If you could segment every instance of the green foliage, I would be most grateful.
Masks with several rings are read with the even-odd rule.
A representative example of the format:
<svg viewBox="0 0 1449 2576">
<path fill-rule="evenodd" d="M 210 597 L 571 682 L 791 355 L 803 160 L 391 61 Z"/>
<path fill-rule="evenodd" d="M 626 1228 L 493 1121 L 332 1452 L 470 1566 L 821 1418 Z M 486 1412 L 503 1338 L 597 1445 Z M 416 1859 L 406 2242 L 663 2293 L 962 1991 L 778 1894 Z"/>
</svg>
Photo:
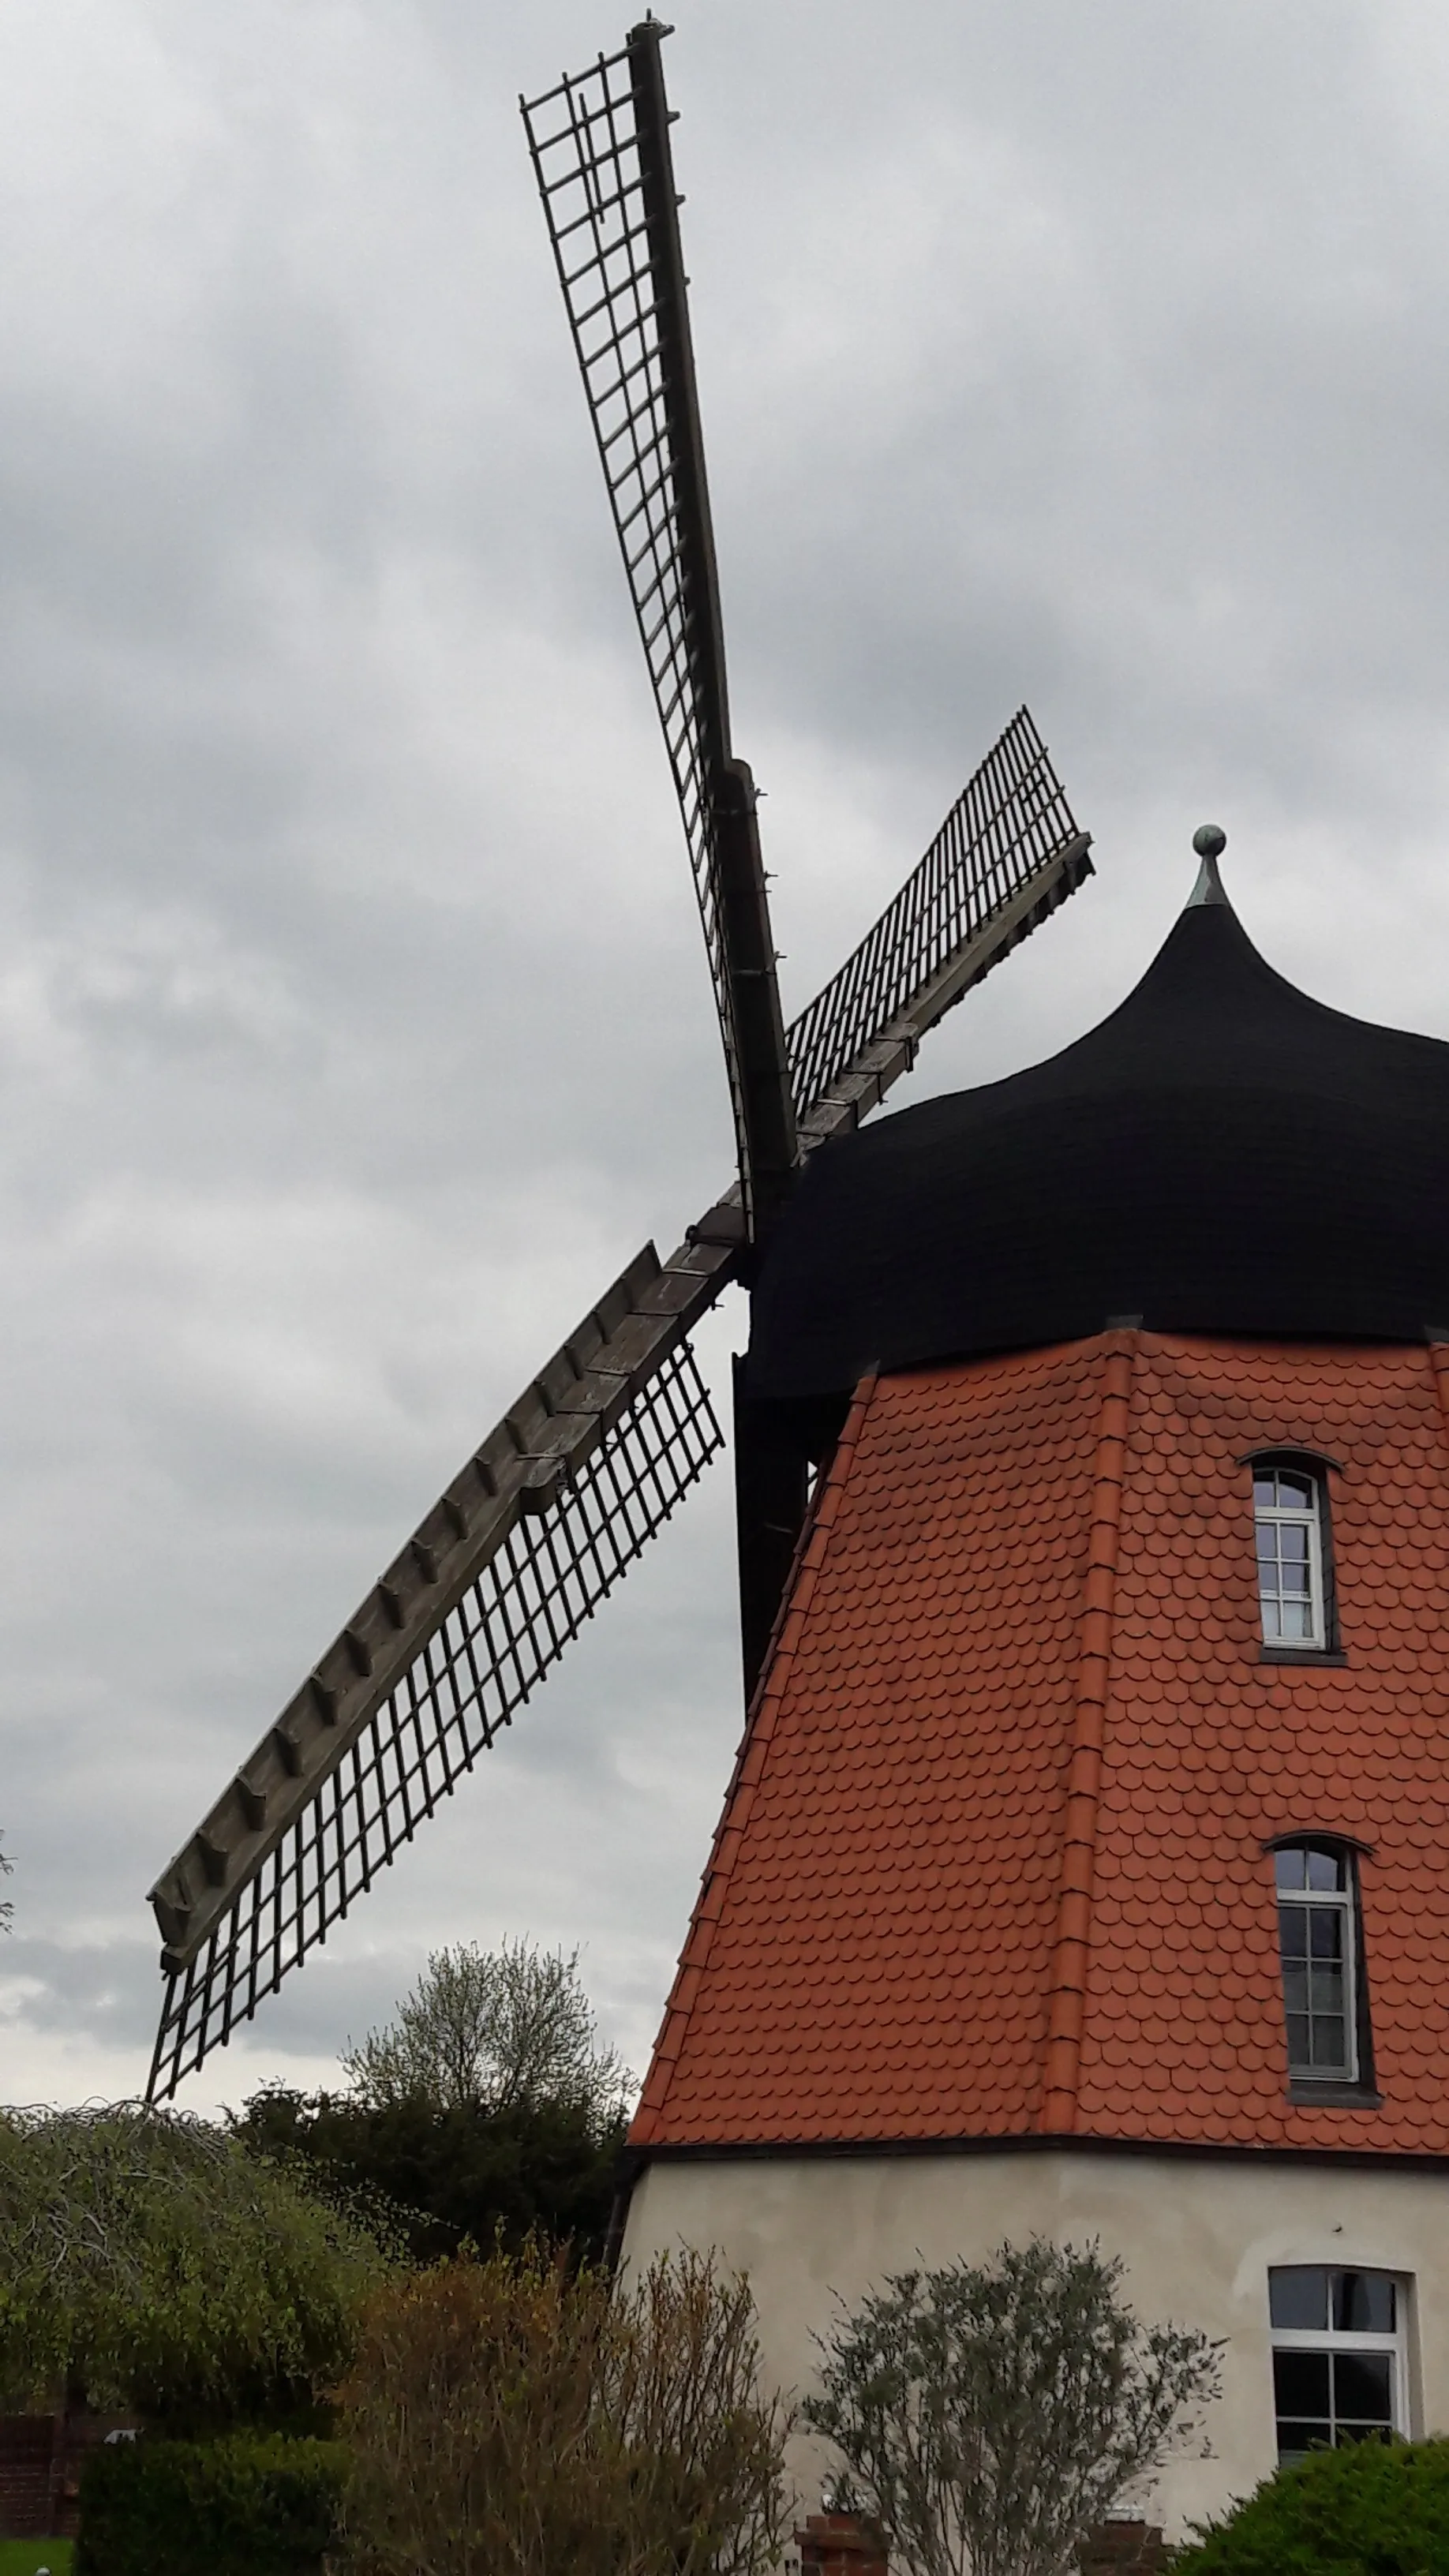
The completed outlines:
<svg viewBox="0 0 1449 2576">
<path fill-rule="evenodd" d="M 49 2576 L 71 2576 L 75 2543 L 68 2539 L 49 2538 L 34 2540 L 0 2540 L 0 2576 L 38 2576 L 38 2570 L 47 2570 Z"/>
<path fill-rule="evenodd" d="M 387 2275 L 390 2257 L 366 2229 L 214 2126 L 175 2114 L 122 2105 L 85 2111 L 0 2111 L 0 2403 L 16 2410 L 50 2405 L 61 2391 L 103 2409 L 134 2409 L 177 2430 L 211 2429 L 235 2420 L 282 2421 L 305 2407 L 348 2365 L 361 2304 Z"/>
<path fill-rule="evenodd" d="M 341 2443 L 241 2433 L 211 2442 L 145 2441 L 96 2449 L 81 2472 L 81 2536 L 75 2558 L 75 2576 L 321 2576 L 323 2555 L 333 2543 L 348 2463 Z"/>
<path fill-rule="evenodd" d="M 578 1953 L 545 1952 L 521 1937 L 487 1953 L 475 1944 L 460 1944 L 429 1955 L 426 1969 L 387 2027 L 344 2051 L 342 2062 L 357 2098 L 377 2108 L 419 2099 L 441 2112 L 460 2109 L 495 2113 L 550 2104 L 582 2110 L 600 2129 L 612 2125 L 632 2080 L 612 2049 L 599 2049 L 593 2010 L 578 1974 Z"/>
<path fill-rule="evenodd" d="M 822 2393 L 801 2408 L 806 2422 L 833 2442 L 846 2464 L 851 2501 L 863 2505 L 891 2538 L 893 2568 L 924 2576 L 1070 2576 L 1084 2538 L 1190 2429 L 1199 2406 L 1218 2391 L 1217 2355 L 1201 2333 L 1141 2325 L 1120 2295 L 1121 2262 L 1037 2240 L 1022 2249 L 1003 2244 L 991 2264 L 894 2275 L 823 2341 Z"/>
<path fill-rule="evenodd" d="M 1449 2576 L 1449 2439 L 1413 2444 L 1372 2441 L 1313 2454 L 1301 2464 L 1278 2471 L 1228 2517 L 1202 2529 L 1174 2561 L 1175 2576 Z"/>
<path fill-rule="evenodd" d="M 343 2515 L 348 2565 L 369 2576 L 693 2576 L 762 2576 L 777 2564 L 786 2525 L 782 2454 L 790 2423 L 782 2406 L 759 2395 L 753 2303 L 745 2283 L 720 2277 L 702 2257 L 657 2262 L 632 2290 L 586 2268 L 571 2274 L 532 2246 L 519 2255 L 449 2263 L 397 2282 L 377 2301 L 339 2408 L 354 2460 Z"/>
<path fill-rule="evenodd" d="M 601 2255 L 616 2188 L 616 2161 L 623 2134 L 622 2118 L 602 2129 L 583 2104 L 547 2102 L 492 2112 L 471 2107 L 440 2111 L 420 2097 L 375 2107 L 357 2099 L 276 2089 L 256 2093 L 233 2123 L 233 2134 L 250 2149 L 307 2167 L 325 2192 L 379 2196 L 395 2207 L 411 2256 L 424 2264 L 456 2252 L 465 2241 L 490 2249 L 496 2241 L 515 2251 L 535 2233 L 572 2244 L 588 2260 Z"/>
</svg>

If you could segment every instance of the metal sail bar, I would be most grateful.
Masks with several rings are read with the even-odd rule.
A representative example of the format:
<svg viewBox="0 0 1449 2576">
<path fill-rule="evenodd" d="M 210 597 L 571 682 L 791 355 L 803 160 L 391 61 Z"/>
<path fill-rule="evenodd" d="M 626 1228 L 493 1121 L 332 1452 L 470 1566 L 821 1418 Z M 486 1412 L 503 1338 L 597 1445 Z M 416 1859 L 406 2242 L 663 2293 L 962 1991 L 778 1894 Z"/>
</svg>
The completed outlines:
<svg viewBox="0 0 1449 2576">
<path fill-rule="evenodd" d="M 667 28 L 651 19 L 633 29 L 623 49 L 532 101 L 520 102 L 643 647 L 683 819 L 723 1037 L 747 1222 L 753 1236 L 787 1192 L 795 1155 L 792 1103 L 750 772 L 732 753 L 718 584 L 660 50 Z"/>
<path fill-rule="evenodd" d="M 903 1034 L 918 1037 L 1092 872 L 1088 835 L 1080 832 L 1034 723 L 1025 707 L 1019 711 L 959 797 L 916 870 L 849 959 L 788 1031 L 788 1048 L 802 1147 L 807 1150 L 842 1122 L 820 1125 L 824 1101 L 900 1020 Z"/>
</svg>

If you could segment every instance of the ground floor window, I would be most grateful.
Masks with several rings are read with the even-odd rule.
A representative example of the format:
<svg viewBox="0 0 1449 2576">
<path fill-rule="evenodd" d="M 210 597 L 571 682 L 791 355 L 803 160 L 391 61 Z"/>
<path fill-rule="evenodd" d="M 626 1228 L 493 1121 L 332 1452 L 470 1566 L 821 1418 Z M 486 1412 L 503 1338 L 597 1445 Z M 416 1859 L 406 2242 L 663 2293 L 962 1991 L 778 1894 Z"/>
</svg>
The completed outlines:
<svg viewBox="0 0 1449 2576">
<path fill-rule="evenodd" d="M 1384 2272 L 1299 2266 L 1271 2270 L 1269 2278 L 1277 2441 L 1280 2460 L 1293 2461 L 1310 2451 L 1407 2429 L 1403 2359 L 1403 2283 Z"/>
</svg>

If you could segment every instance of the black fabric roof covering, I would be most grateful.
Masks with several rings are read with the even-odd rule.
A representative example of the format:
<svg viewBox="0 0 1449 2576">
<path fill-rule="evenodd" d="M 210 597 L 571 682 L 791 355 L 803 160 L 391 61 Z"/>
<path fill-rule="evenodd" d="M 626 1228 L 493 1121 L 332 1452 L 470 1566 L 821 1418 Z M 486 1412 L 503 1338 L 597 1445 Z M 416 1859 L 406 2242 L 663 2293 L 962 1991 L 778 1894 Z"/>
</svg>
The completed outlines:
<svg viewBox="0 0 1449 2576">
<path fill-rule="evenodd" d="M 1449 1324 L 1449 1043 L 1356 1021 L 1300 994 L 1258 956 L 1211 872 L 1136 990 L 1100 1027 L 1046 1063 L 999 1083 L 912 1107 L 815 1153 L 771 1243 L 754 1296 L 747 1392 L 770 1401 L 840 1396 L 872 1362 L 890 1369 L 1099 1332 L 1110 1317 L 1140 1317 L 1149 1328 L 1292 1337 L 1420 1339 L 1427 1324 Z"/>
</svg>

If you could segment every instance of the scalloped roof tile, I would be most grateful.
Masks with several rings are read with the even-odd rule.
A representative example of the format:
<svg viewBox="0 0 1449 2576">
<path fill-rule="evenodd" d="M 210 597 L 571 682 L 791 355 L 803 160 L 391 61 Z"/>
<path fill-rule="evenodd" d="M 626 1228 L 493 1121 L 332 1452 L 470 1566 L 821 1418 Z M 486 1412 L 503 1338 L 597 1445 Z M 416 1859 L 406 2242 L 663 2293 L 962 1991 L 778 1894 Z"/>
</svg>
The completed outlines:
<svg viewBox="0 0 1449 2576">
<path fill-rule="evenodd" d="M 724 1813 L 631 2141 L 640 2148 L 984 2138 L 1068 2128 L 1102 2138 L 1449 2153 L 1449 2098 L 1434 2042 L 1449 2010 L 1449 1463 L 1439 1379 L 1449 1353 L 1402 1346 L 1312 1347 L 1117 1333 L 1053 1349 L 865 1381 L 827 1476 Z M 1381 2111 L 1289 2102 L 1268 1838 L 1316 1826 L 1357 1837 Z M 1260 1663 L 1251 1496 L 1244 1454 L 1268 1446 L 1307 1446 L 1341 1462 L 1329 1478 L 1344 1667 Z"/>
</svg>

